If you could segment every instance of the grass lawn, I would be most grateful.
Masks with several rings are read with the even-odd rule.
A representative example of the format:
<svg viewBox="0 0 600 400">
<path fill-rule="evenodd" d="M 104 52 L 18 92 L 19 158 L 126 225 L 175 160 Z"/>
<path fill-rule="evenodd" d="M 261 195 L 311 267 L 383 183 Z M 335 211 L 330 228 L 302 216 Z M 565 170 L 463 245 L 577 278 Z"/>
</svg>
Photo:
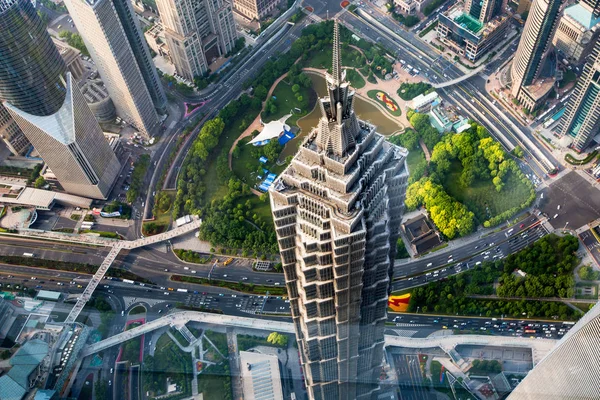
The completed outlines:
<svg viewBox="0 0 600 400">
<path fill-rule="evenodd" d="M 408 167 L 410 172 L 414 171 L 417 165 L 423 162 L 426 162 L 426 158 L 424 153 L 420 146 L 416 149 L 412 150 L 410 150 L 408 155 L 407 160 Z"/>
<path fill-rule="evenodd" d="M 205 337 L 209 339 L 212 343 L 224 356 L 228 356 L 228 351 L 227 338 L 226 334 L 219 332 L 209 330 L 205 330 Z"/>
<path fill-rule="evenodd" d="M 448 194 L 463 204 L 474 213 L 480 223 L 509 209 L 514 207 L 518 207 L 528 199 L 529 195 L 529 188 L 522 183 L 512 172 L 509 172 L 505 187 L 501 192 L 497 192 L 491 180 L 487 181 L 476 181 L 470 188 L 463 188 L 459 183 L 460 174 L 462 170 L 462 165 L 458 162 L 453 162 L 449 173 L 443 184 Z"/>
<path fill-rule="evenodd" d="M 293 114 L 286 121 L 290 126 L 295 125 L 298 119 L 308 114 L 313 108 L 317 98 L 316 92 L 312 88 L 306 88 L 301 86 L 299 92 L 302 97 L 308 101 L 304 100 L 305 104 L 305 108 L 304 109 L 296 97 L 291 87 L 284 79 L 275 88 L 272 95 L 276 98 L 275 103 L 277 106 L 277 111 L 273 114 L 267 115 L 267 113 L 263 111 L 261 117 L 264 123 L 279 119 L 288 114 Z M 301 109 L 301 112 L 297 112 L 295 108 Z"/>
<path fill-rule="evenodd" d="M 231 399 L 231 379 L 228 368 L 225 363 L 223 363 L 216 365 L 212 365 L 203 370 L 201 374 L 198 377 L 198 389 L 199 393 L 202 393 L 204 400 L 218 400 Z M 230 393 L 226 393 L 228 389 Z"/>
<path fill-rule="evenodd" d="M 215 199 L 222 199 L 227 194 L 228 190 L 227 186 L 221 184 L 217 176 L 217 164 L 216 159 L 223 151 L 227 153 L 242 131 L 238 128 L 244 119 L 249 123 L 253 121 L 256 116 L 256 111 L 248 110 L 236 118 L 233 122 L 228 125 L 220 136 L 218 145 L 212 150 L 212 156 L 207 163 L 207 171 L 204 180 L 206 188 L 207 203 Z"/>
<path fill-rule="evenodd" d="M 364 87 L 366 83 L 365 84 L 365 80 L 361 74 L 355 69 L 346 69 L 346 76 L 347 78 L 350 82 L 352 87 L 356 89 L 359 89 Z"/>
<path fill-rule="evenodd" d="M 149 356 L 145 357 L 142 373 L 143 391 L 149 391 L 157 395 L 164 394 L 164 388 L 166 384 L 166 379 L 169 378 L 180 386 L 185 395 L 189 396 L 191 392 L 192 360 L 190 353 L 183 352 L 171 339 L 167 334 L 161 335 L 156 344 L 156 350 L 153 357 Z"/>
<path fill-rule="evenodd" d="M 330 69 L 332 64 L 332 50 L 330 46 L 326 50 L 316 51 L 312 51 L 308 60 L 303 64 L 308 67 L 323 69 Z M 342 65 L 357 68 L 365 67 L 362 63 L 356 61 L 357 57 L 362 57 L 361 53 L 355 49 L 349 48 L 346 50 L 342 50 Z"/>
<path fill-rule="evenodd" d="M 259 197 L 253 195 L 248 198 L 252 205 L 252 212 L 256 214 L 264 221 L 268 223 L 272 223 L 272 215 L 269 201 L 261 201 Z M 244 203 L 247 199 L 243 199 Z"/>
<path fill-rule="evenodd" d="M 571 70 L 566 70 L 563 74 L 563 78 L 559 83 L 559 88 L 563 88 L 564 87 L 568 84 L 575 81 L 577 79 L 577 75 Z"/>
<path fill-rule="evenodd" d="M 400 108 L 396 102 L 391 98 L 386 95 L 382 92 L 378 90 L 370 90 L 367 94 L 370 99 L 374 100 L 385 108 L 387 112 L 394 116 L 401 116 L 402 112 Z M 383 94 L 384 98 L 388 101 L 384 101 L 378 98 L 379 93 Z"/>
</svg>

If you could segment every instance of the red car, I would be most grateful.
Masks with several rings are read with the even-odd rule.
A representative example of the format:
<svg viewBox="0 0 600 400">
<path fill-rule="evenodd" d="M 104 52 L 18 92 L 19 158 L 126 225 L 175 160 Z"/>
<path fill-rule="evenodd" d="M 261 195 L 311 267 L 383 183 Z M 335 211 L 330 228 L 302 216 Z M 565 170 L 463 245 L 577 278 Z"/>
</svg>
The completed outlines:
<svg viewBox="0 0 600 400">
<path fill-rule="evenodd" d="M 525 224 L 521 224 L 520 227 L 521 229 L 524 228 Z"/>
</svg>

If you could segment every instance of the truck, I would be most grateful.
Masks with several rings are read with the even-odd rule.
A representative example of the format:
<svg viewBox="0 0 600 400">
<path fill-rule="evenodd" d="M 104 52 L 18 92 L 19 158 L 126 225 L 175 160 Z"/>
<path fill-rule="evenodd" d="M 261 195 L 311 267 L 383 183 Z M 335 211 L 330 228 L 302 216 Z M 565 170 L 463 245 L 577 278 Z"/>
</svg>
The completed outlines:
<svg viewBox="0 0 600 400">
<path fill-rule="evenodd" d="M 130 284 L 134 284 L 134 281 L 133 280 L 123 279 L 122 282 Z"/>
<path fill-rule="evenodd" d="M 226 260 L 223 265 L 226 266 L 231 263 L 234 259 L 232 258 L 230 258 Z"/>
<path fill-rule="evenodd" d="M 188 290 L 186 289 L 178 288 L 177 291 L 179 292 L 188 293 Z"/>
</svg>

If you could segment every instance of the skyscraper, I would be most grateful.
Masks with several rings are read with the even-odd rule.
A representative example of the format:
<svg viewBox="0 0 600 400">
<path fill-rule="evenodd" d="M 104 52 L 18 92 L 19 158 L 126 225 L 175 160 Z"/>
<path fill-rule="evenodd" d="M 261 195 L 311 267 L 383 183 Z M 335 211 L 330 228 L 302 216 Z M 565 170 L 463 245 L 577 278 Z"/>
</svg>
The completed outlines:
<svg viewBox="0 0 600 400">
<path fill-rule="evenodd" d="M 157 111 L 162 112 L 166 105 L 166 98 L 136 17 L 129 0 L 67 0 L 65 3 L 74 22 L 83 39 L 86 46 L 96 64 L 98 71 L 117 110 L 117 114 L 133 125 L 141 132 L 149 136 L 159 132 L 160 123 Z"/>
<path fill-rule="evenodd" d="M 531 6 L 516 53 L 511 66 L 510 73 L 512 83 L 511 92 L 514 97 L 523 103 L 526 108 L 533 109 L 545 94 L 527 92 L 524 88 L 532 84 L 536 78 L 540 75 L 551 39 L 554 27 L 557 21 L 562 0 L 534 0 Z"/>
<path fill-rule="evenodd" d="M 45 25 L 38 16 L 31 2 L 27 0 L 0 0 L 0 68 L 0 98 L 4 100 L 3 105 L 56 176 L 60 184 L 67 192 L 93 198 L 106 198 L 120 169 L 119 163 L 107 142 L 101 130 L 61 57 L 46 31 Z"/>
<path fill-rule="evenodd" d="M 31 145 L 20 128 L 0 101 L 0 136 L 10 151 L 15 155 L 24 155 L 31 146 Z"/>
<path fill-rule="evenodd" d="M 503 0 L 465 0 L 465 12 L 477 19 L 482 23 L 488 22 L 496 16 L 500 15 L 502 11 Z"/>
<path fill-rule="evenodd" d="M 596 304 L 584 317 L 580 319 L 558 343 L 528 374 L 515 389 L 507 399 L 511 400 L 585 400 L 598 399 L 600 391 L 600 353 L 598 346 L 600 339 L 600 304 Z"/>
<path fill-rule="evenodd" d="M 271 205 L 294 323 L 310 399 L 372 399 L 377 395 L 383 357 L 384 335 L 388 294 L 408 178 L 406 163 L 407 151 L 390 143 L 369 123 L 358 119 L 353 108 L 354 93 L 341 67 L 338 23 L 334 27 L 333 60 L 332 73 L 326 75 L 328 96 L 318 100 L 321 114 L 318 125 L 304 141 L 289 166 L 273 184 L 270 190 Z"/>
<path fill-rule="evenodd" d="M 584 67 L 581 75 L 569 100 L 566 110 L 559 123 L 558 130 L 562 135 L 568 135 L 574 138 L 572 145 L 575 150 L 582 151 L 587 147 L 594 136 L 599 133 L 600 129 L 600 40 L 597 40 L 591 55 Z"/>
<path fill-rule="evenodd" d="M 191 81 L 196 76 L 201 76 L 207 71 L 212 58 L 226 54 L 233 49 L 237 35 L 233 18 L 233 14 L 230 3 L 221 0 L 213 2 L 206 0 L 195 1 L 189 0 L 157 0 L 157 6 L 165 31 L 165 35 L 172 60 L 176 68 L 178 74 Z"/>
</svg>

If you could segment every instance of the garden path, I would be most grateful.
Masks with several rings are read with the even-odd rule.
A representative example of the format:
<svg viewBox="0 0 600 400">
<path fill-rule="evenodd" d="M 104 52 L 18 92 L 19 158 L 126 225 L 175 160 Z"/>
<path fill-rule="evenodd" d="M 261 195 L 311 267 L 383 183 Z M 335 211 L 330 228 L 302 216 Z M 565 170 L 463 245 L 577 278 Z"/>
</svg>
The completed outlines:
<svg viewBox="0 0 600 400">
<path fill-rule="evenodd" d="M 234 142 L 231 147 L 228 154 L 228 161 L 229 169 L 232 170 L 232 154 L 239 141 L 246 137 L 250 136 L 254 130 L 258 130 L 262 126 L 261 121 L 261 116 L 262 110 L 266 101 L 265 99 L 262 104 L 261 111 L 256 117 L 250 125 L 240 135 Z M 266 99 L 269 99 L 272 95 L 273 91 L 280 82 L 287 77 L 288 73 L 285 73 L 276 80 L 271 87 L 268 92 Z"/>
</svg>

